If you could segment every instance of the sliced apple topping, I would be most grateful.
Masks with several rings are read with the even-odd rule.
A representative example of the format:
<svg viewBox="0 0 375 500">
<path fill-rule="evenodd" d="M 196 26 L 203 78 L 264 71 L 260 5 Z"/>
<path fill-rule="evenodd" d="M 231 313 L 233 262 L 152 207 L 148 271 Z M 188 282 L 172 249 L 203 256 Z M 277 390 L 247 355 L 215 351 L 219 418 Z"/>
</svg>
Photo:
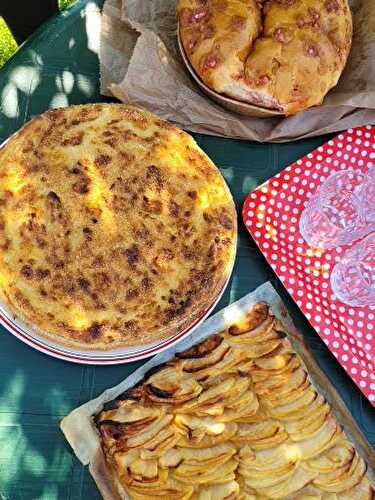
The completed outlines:
<svg viewBox="0 0 375 500">
<path fill-rule="evenodd" d="M 285 479 L 274 484 L 266 487 L 257 487 L 257 493 L 262 494 L 267 498 L 278 499 L 282 499 L 298 491 L 315 478 L 316 474 L 304 470 L 298 467 L 292 474 Z M 247 479 L 246 482 L 250 482 Z"/>
<path fill-rule="evenodd" d="M 239 488 L 239 484 L 233 480 L 228 482 L 220 484 L 214 484 L 207 487 L 202 487 L 196 500 L 230 500 L 238 498 Z"/>
<path fill-rule="evenodd" d="M 173 477 L 179 481 L 190 484 L 219 483 L 223 483 L 235 478 L 234 472 L 238 466 L 238 462 L 232 458 L 224 462 L 219 464 L 215 467 L 209 468 L 203 468 L 200 470 L 196 469 L 194 473 L 190 473 L 187 469 L 188 466 L 184 466 L 180 465 L 173 473 Z"/>
<path fill-rule="evenodd" d="M 306 439 L 298 442 L 298 446 L 301 451 L 301 455 L 305 460 L 314 457 L 318 455 L 333 445 L 341 433 L 341 429 L 333 417 L 329 417 L 321 428 L 320 432 L 312 437 Z"/>
<path fill-rule="evenodd" d="M 257 360 L 254 360 L 254 366 L 251 372 L 251 376 L 254 383 L 260 382 L 264 382 L 268 380 L 271 386 L 273 385 L 277 386 L 279 382 L 283 382 L 286 376 L 287 378 L 294 371 L 301 366 L 301 362 L 296 355 L 292 355 L 289 357 L 288 355 L 287 361 L 284 366 L 277 369 L 270 369 L 262 368 L 257 365 Z M 262 358 L 258 358 L 258 360 Z"/>
<path fill-rule="evenodd" d="M 234 438 L 236 442 L 245 442 L 249 444 L 253 450 L 269 449 L 280 444 L 288 439 L 288 435 L 283 426 L 279 422 L 272 420 L 267 420 L 269 421 L 252 424 L 244 424 L 242 423 L 238 424 L 238 431 L 235 438 Z"/>
<path fill-rule="evenodd" d="M 129 474 L 135 479 L 139 481 L 156 479 L 158 475 L 158 464 L 157 460 L 145 460 L 139 459 L 130 463 L 128 467 Z"/>
<path fill-rule="evenodd" d="M 273 323 L 273 317 L 269 315 L 269 307 L 265 304 L 256 304 L 247 314 L 242 320 L 238 321 L 233 325 L 228 328 L 228 333 L 233 336 L 241 335 L 245 333 L 252 332 L 256 337 L 259 331 L 263 334 L 264 328 L 264 323 L 268 321 Z"/>
<path fill-rule="evenodd" d="M 352 462 L 348 465 L 343 466 L 330 473 L 320 474 L 319 477 L 314 480 L 314 484 L 324 491 L 334 493 L 340 493 L 352 488 L 359 484 L 366 472 L 366 465 L 356 452 L 353 457 Z"/>
<path fill-rule="evenodd" d="M 165 414 L 167 410 L 153 407 L 147 407 L 139 406 L 135 401 L 130 401 L 131 405 L 124 405 L 119 407 L 118 409 L 105 412 L 102 412 L 102 421 L 111 420 L 116 422 L 128 424 L 133 423 L 144 420 L 146 418 L 158 418 L 161 414 Z"/>
<path fill-rule="evenodd" d="M 340 493 L 339 500 L 373 500 L 375 496 L 375 487 L 370 483 L 369 479 L 365 476 L 363 476 L 359 483 L 354 487 Z"/>
<path fill-rule="evenodd" d="M 239 469 L 239 473 L 245 478 L 248 485 L 257 490 L 257 489 L 264 488 L 276 485 L 281 482 L 286 480 L 294 474 L 298 467 L 298 462 L 294 463 L 290 462 L 285 464 L 284 468 L 280 468 L 277 470 L 273 470 L 271 474 L 269 471 L 265 471 L 253 470 L 247 468 L 243 465 L 240 465 Z"/>
<path fill-rule="evenodd" d="M 317 392 L 312 388 L 308 388 L 302 395 L 298 395 L 293 401 L 286 404 L 273 407 L 268 403 L 265 402 L 271 416 L 277 418 L 288 420 L 289 417 L 293 418 L 294 415 L 298 415 L 305 411 L 309 411 L 308 410 L 311 404 L 317 397 Z"/>
<path fill-rule="evenodd" d="M 193 493 L 194 489 L 191 485 L 183 484 L 180 482 L 175 480 L 171 477 L 168 477 L 167 481 L 156 484 L 146 484 L 136 485 L 133 483 L 125 485 L 127 491 L 131 499 L 142 500 L 149 500 L 152 498 L 160 498 L 160 500 L 170 499 L 175 500 L 186 500 L 190 499 Z"/>
<path fill-rule="evenodd" d="M 291 428 L 291 427 L 295 422 L 290 423 L 285 421 L 285 428 L 289 433 L 291 440 L 296 442 L 311 438 L 320 432 L 327 419 L 330 413 L 330 408 L 328 404 L 323 404 L 321 413 L 313 418 L 306 419 L 306 425 L 302 426 L 303 420 L 297 421 L 301 423 L 298 430 Z"/>
<path fill-rule="evenodd" d="M 179 412 L 184 412 L 188 413 L 192 411 L 198 410 L 199 408 L 204 407 L 209 403 L 213 403 L 218 401 L 222 401 L 226 394 L 228 392 L 235 386 L 236 382 L 236 378 L 232 376 L 224 380 L 221 385 L 210 387 L 207 389 L 202 391 L 200 395 L 193 401 L 187 403 L 183 405 L 179 408 Z"/>
<path fill-rule="evenodd" d="M 344 466 L 350 463 L 354 457 L 355 451 L 352 444 L 348 441 L 346 439 L 342 439 L 334 446 L 323 453 L 312 459 L 306 461 L 304 464 L 305 467 L 308 467 L 321 473 L 328 473 L 334 469 L 334 468 Z"/>
<path fill-rule="evenodd" d="M 256 304 L 243 320 L 178 355 L 166 364 L 152 369 L 139 384 L 105 405 L 94 421 L 100 434 L 103 450 L 108 463 L 132 500 L 271 500 L 375 500 L 375 491 L 366 473 L 366 465 L 347 438 L 333 413 L 330 405 L 313 385 L 300 358 L 294 351 L 280 322 L 274 318 L 266 304 Z"/>
<path fill-rule="evenodd" d="M 182 460 L 182 456 L 180 451 L 178 450 L 180 449 L 170 449 L 159 458 L 159 463 L 161 467 L 176 467 L 180 464 Z"/>
<path fill-rule="evenodd" d="M 226 408 L 222 414 L 217 417 L 219 421 L 224 422 L 228 422 L 233 421 L 238 422 L 251 420 L 257 413 L 259 409 L 259 402 L 255 394 L 249 391 L 249 397 L 250 399 L 248 403 L 242 405 L 238 408 Z"/>
<path fill-rule="evenodd" d="M 127 447 L 131 448 L 143 445 L 152 439 L 152 438 L 156 437 L 159 432 L 164 428 L 166 428 L 173 419 L 173 415 L 166 415 L 160 417 L 156 420 L 151 423 L 148 427 L 142 429 L 142 432 L 139 432 L 135 435 L 131 437 L 127 440 Z"/>
</svg>

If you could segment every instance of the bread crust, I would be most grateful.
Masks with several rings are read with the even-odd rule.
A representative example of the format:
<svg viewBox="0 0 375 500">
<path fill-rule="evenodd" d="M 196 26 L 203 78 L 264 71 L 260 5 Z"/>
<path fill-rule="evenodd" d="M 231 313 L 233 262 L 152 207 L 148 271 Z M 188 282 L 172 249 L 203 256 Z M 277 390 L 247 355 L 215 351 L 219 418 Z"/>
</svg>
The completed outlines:
<svg viewBox="0 0 375 500">
<path fill-rule="evenodd" d="M 235 207 L 229 190 L 219 171 L 189 135 L 145 110 L 121 104 L 93 104 L 51 110 L 33 119 L 8 141 L 0 151 L 0 298 L 8 309 L 41 336 L 63 345 L 91 350 L 108 350 L 128 346 L 141 346 L 173 337 L 199 320 L 215 301 L 230 275 L 235 255 L 237 226 Z"/>
<path fill-rule="evenodd" d="M 350 51 L 352 38 L 352 18 L 347 0 L 264 0 L 259 2 L 252 0 L 177 0 L 177 10 L 180 37 L 186 54 L 194 70 L 205 84 L 214 91 L 242 101 L 263 107 L 277 110 L 289 115 L 320 104 L 329 90 L 336 85 L 344 68 Z"/>
</svg>

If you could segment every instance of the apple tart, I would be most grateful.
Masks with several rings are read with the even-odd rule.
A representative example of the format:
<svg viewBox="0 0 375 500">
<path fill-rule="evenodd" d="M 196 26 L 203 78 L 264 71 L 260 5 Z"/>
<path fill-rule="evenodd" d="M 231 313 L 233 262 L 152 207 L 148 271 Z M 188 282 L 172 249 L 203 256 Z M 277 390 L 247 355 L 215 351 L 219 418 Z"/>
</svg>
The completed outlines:
<svg viewBox="0 0 375 500">
<path fill-rule="evenodd" d="M 266 304 L 258 302 L 245 317 L 225 330 L 178 354 L 172 360 L 149 371 L 138 384 L 106 404 L 96 416 L 95 421 L 107 467 L 120 498 L 143 499 L 255 500 L 276 499 L 311 500 L 324 499 L 369 500 L 375 498 L 375 491 L 367 472 L 367 466 L 337 420 L 330 405 L 311 382 L 305 365 L 294 349 L 282 324 L 275 318 Z"/>
</svg>

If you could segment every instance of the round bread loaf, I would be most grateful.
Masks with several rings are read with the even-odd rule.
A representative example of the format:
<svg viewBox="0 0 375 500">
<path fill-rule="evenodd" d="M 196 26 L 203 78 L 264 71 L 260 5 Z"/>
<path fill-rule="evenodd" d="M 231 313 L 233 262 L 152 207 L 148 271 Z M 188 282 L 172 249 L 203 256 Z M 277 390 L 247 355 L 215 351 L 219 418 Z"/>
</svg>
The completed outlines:
<svg viewBox="0 0 375 500">
<path fill-rule="evenodd" d="M 180 35 L 185 52 L 195 71 L 206 85 L 218 93 L 263 107 L 277 110 L 289 115 L 321 103 L 328 91 L 336 85 L 345 66 L 351 45 L 352 33 L 352 19 L 347 0 L 262 0 L 178 0 L 177 7 Z"/>
</svg>

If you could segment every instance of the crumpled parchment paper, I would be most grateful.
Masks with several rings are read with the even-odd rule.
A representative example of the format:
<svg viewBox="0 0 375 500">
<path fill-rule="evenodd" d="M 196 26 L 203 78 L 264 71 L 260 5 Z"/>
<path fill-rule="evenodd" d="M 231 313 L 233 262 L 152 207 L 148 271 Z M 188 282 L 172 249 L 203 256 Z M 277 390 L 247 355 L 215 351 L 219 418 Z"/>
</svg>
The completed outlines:
<svg viewBox="0 0 375 500">
<path fill-rule="evenodd" d="M 142 106 L 187 130 L 213 135 L 266 142 L 285 142 L 338 131 L 375 122 L 375 0 L 351 0 L 354 25 L 353 45 L 347 65 L 338 85 L 326 97 L 323 104 L 290 117 L 255 118 L 243 116 L 225 109 L 209 99 L 190 78 L 179 54 L 176 38 L 175 0 L 106 0 L 103 8 L 100 52 L 101 90 L 103 94 L 113 96 L 124 102 Z"/>
</svg>

